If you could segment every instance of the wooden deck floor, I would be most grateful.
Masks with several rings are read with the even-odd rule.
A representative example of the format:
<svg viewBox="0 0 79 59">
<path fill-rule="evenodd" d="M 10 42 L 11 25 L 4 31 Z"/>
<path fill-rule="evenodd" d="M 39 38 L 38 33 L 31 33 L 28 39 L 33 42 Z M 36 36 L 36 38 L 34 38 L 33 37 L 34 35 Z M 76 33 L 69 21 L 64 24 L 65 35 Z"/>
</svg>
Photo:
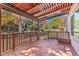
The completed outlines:
<svg viewBox="0 0 79 59">
<path fill-rule="evenodd" d="M 54 39 L 50 40 L 40 40 L 37 42 L 30 44 L 26 45 L 26 44 L 18 47 L 13 51 L 9 52 L 5 54 L 2 55 L 6 56 L 77 56 L 76 52 L 74 50 L 71 45 L 67 44 L 60 43 L 59 44 L 57 40 L 52 40 Z"/>
</svg>

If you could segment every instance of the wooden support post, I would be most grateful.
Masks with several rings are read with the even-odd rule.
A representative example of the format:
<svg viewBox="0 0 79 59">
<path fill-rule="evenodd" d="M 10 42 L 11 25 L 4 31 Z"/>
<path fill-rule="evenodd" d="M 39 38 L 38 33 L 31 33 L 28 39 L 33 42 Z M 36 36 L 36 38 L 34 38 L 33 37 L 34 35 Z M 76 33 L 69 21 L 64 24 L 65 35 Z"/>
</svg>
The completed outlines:
<svg viewBox="0 0 79 59">
<path fill-rule="evenodd" d="M 12 48 L 14 51 L 15 47 L 15 34 L 13 32 L 12 37 Z"/>
<path fill-rule="evenodd" d="M 0 56 L 1 54 L 1 6 L 0 8 Z"/>
</svg>

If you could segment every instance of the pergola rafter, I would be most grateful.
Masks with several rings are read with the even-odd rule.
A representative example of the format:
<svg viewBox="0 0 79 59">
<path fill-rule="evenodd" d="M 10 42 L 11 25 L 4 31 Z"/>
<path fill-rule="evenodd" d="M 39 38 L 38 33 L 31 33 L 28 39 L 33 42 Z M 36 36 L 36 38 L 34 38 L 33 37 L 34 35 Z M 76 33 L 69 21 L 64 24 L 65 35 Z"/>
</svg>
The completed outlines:
<svg viewBox="0 0 79 59">
<path fill-rule="evenodd" d="M 63 4 L 59 4 L 61 5 L 56 5 L 45 10 L 41 12 L 35 14 L 32 16 L 38 17 L 51 13 L 56 12 L 54 11 L 58 11 L 67 7 L 73 5 L 71 4 L 63 6 L 65 5 Z"/>
<path fill-rule="evenodd" d="M 66 7 L 60 10 L 53 12 L 50 13 L 46 15 L 39 17 L 37 18 L 41 20 L 42 19 L 47 18 L 54 17 L 58 15 L 70 13 L 69 12 L 71 6 L 67 6 L 69 7 Z"/>
</svg>

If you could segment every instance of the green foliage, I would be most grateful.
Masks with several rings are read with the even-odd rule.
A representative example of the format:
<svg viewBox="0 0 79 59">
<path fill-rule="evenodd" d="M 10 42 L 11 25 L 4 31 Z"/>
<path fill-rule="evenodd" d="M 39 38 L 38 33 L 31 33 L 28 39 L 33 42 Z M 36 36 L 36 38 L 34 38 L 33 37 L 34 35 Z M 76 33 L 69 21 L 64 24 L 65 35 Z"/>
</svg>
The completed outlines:
<svg viewBox="0 0 79 59">
<path fill-rule="evenodd" d="M 1 26 L 2 24 L 2 29 L 3 31 L 1 32 L 15 32 L 13 31 L 17 32 L 18 30 L 18 26 L 17 21 L 16 23 L 17 17 L 15 15 L 10 12 L 3 10 L 2 9 L 1 21 L 2 19 Z"/>
<path fill-rule="evenodd" d="M 1 21 L 2 29 L 3 31 L 1 32 L 18 32 L 19 30 L 19 25 L 17 21 L 17 15 L 14 14 L 5 10 L 2 10 L 1 14 L 2 13 L 1 17 L 2 23 Z M 34 31 L 38 29 L 38 28 L 35 22 L 34 21 L 30 21 L 26 19 L 23 19 L 26 21 L 24 23 L 26 24 L 21 26 L 23 26 L 22 29 L 24 29 L 26 31 Z"/>
<path fill-rule="evenodd" d="M 10 12 L 3 10 L 2 12 L 2 16 L 1 14 L 2 18 L 1 16 L 2 21 L 1 25 L 2 23 L 2 28 L 3 32 L 18 32 L 19 30 L 19 25 L 17 21 L 17 15 L 14 14 Z M 64 28 L 64 23 L 62 23 L 60 22 L 60 18 L 57 17 L 55 18 L 49 23 L 47 22 L 43 23 L 42 27 L 40 27 L 40 30 L 45 31 L 50 31 L 52 29 L 59 29 L 57 28 L 62 29 Z M 36 21 L 32 21 L 25 19 L 24 20 L 24 24 L 22 28 L 25 30 L 23 31 L 37 31 L 38 29 L 38 27 L 36 23 L 34 22 Z M 75 21 L 76 24 L 79 24 L 77 22 L 79 21 Z"/>
<path fill-rule="evenodd" d="M 51 28 L 54 29 L 63 29 L 64 27 L 64 23 L 63 23 L 60 21 L 61 19 L 57 17 L 53 19 L 50 23 Z"/>
<path fill-rule="evenodd" d="M 75 18 L 74 19 L 73 21 L 74 25 L 74 30 L 75 32 L 79 32 L 79 19 Z"/>
<path fill-rule="evenodd" d="M 38 29 L 38 28 L 35 22 L 27 20 L 25 22 L 25 31 L 34 31 Z"/>
<path fill-rule="evenodd" d="M 50 25 L 51 23 L 51 27 L 55 29 L 58 28 L 59 22 L 59 18 L 55 18 L 51 21 Z"/>
<path fill-rule="evenodd" d="M 49 31 L 49 25 L 47 21 L 43 21 L 45 22 L 40 26 L 40 30 L 43 31 Z"/>
<path fill-rule="evenodd" d="M 62 19 L 58 17 L 55 18 L 54 17 L 50 23 L 43 21 L 46 23 L 43 23 L 42 27 L 41 25 L 41 30 L 44 31 L 49 31 L 55 29 L 59 29 L 60 30 L 64 29 L 64 24 L 63 19 Z"/>
<path fill-rule="evenodd" d="M 74 26 L 78 26 L 79 24 L 79 20 L 75 18 L 74 21 Z"/>
</svg>

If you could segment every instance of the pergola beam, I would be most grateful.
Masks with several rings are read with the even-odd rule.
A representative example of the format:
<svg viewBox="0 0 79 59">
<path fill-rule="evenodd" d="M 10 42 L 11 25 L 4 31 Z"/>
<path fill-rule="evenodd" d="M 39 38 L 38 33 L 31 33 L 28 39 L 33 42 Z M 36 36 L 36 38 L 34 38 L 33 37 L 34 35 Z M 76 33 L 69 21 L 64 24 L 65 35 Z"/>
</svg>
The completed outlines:
<svg viewBox="0 0 79 59">
<path fill-rule="evenodd" d="M 39 20 L 42 21 L 49 19 L 47 18 L 52 18 L 63 15 L 67 14 L 69 13 L 63 13 L 53 16 L 49 17 L 45 17 L 42 19 Z"/>
<path fill-rule="evenodd" d="M 21 5 L 22 4 L 20 3 L 15 6 L 17 7 Z"/>
<path fill-rule="evenodd" d="M 49 19 L 47 18 L 52 18 L 63 15 L 67 14 L 69 13 L 62 13 L 57 15 L 49 17 L 46 18 L 46 17 L 42 19 L 39 20 L 42 21 Z M 78 12 L 79 12 L 79 11 L 75 11 Z"/>
<path fill-rule="evenodd" d="M 36 20 L 38 19 L 35 17 L 34 17 L 26 12 L 23 11 L 18 8 L 11 5 L 7 3 L 2 3 L 4 4 L 0 4 L 8 9 L 7 10 L 11 11 L 12 13 L 12 11 L 17 14 L 31 19 Z"/>
</svg>

